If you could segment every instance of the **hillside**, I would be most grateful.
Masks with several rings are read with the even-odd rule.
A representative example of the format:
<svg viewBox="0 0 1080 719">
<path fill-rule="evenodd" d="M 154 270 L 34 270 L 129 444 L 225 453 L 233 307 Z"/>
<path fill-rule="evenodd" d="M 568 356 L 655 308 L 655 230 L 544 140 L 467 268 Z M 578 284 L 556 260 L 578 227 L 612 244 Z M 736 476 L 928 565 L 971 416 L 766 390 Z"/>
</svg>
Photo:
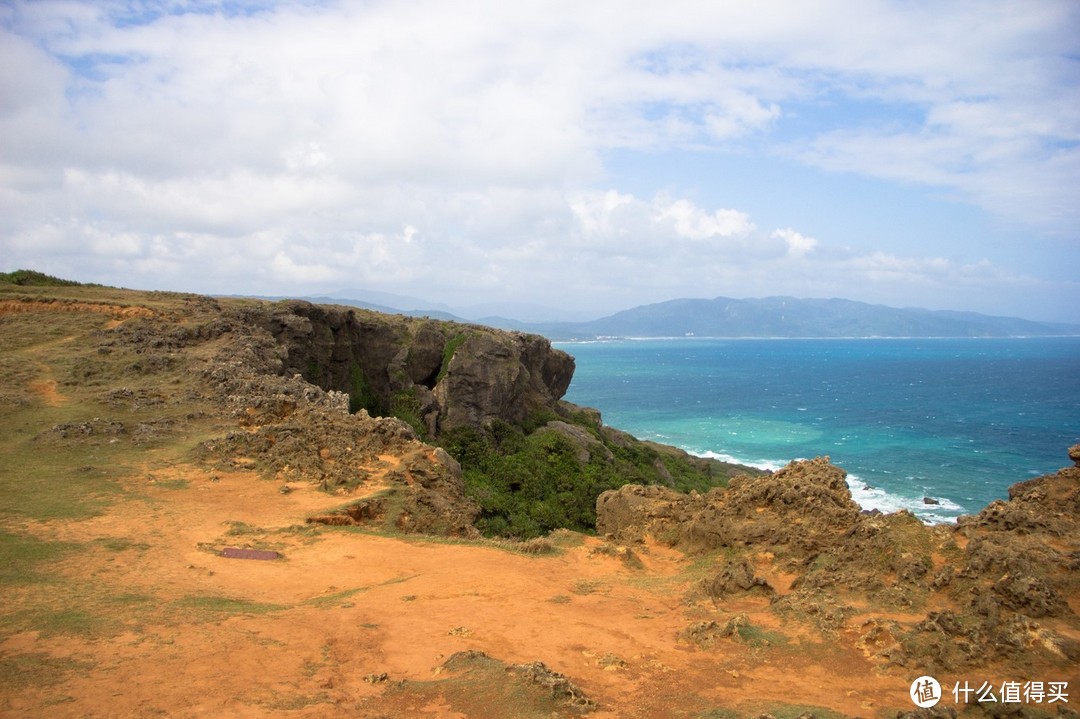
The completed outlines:
<svg viewBox="0 0 1080 719">
<path fill-rule="evenodd" d="M 773 476 L 697 459 L 672 448 L 643 443 L 602 423 L 599 412 L 563 402 L 574 360 L 536 335 L 296 301 L 266 302 L 34 282 L 0 285 L 0 494 L 0 580 L 6 602 L 0 612 L 0 715 L 16 717 L 212 716 L 629 717 L 891 717 L 912 708 L 907 691 L 913 677 L 930 671 L 945 684 L 977 677 L 1021 681 L 1080 681 L 1079 467 L 1016 485 L 1009 498 L 952 527 L 926 528 L 909 515 L 871 516 L 852 503 L 841 471 L 822 459 L 793 464 Z M 1060 704 L 1028 703 L 1013 716 L 1054 716 Z"/>
</svg>

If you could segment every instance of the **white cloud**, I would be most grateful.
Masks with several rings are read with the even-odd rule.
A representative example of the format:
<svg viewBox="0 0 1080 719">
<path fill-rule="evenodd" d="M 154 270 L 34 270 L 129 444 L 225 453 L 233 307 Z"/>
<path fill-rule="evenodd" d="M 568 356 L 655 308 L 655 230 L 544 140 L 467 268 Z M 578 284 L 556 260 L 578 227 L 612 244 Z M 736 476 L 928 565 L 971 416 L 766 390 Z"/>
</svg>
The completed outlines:
<svg viewBox="0 0 1080 719">
<path fill-rule="evenodd" d="M 654 203 L 654 221 L 662 223 L 668 220 L 673 222 L 675 231 L 678 236 L 694 240 L 703 240 L 711 238 L 744 237 L 755 229 L 746 213 L 730 209 L 721 209 L 710 212 L 703 210 L 690 201 L 685 199 L 670 201 L 658 198 Z"/>
<path fill-rule="evenodd" d="M 300 264 L 282 250 L 274 256 L 271 266 L 275 278 L 287 283 L 300 285 L 324 283 L 328 281 L 341 279 L 339 273 L 325 264 L 316 262 Z"/>
<path fill-rule="evenodd" d="M 708 190 L 713 177 L 727 172 L 724 153 L 783 155 L 809 165 L 945 191 L 1023 225 L 1074 239 L 1080 211 L 1080 95 L 1074 62 L 1078 9 L 1066 0 L 980 4 L 840 0 L 646 3 L 492 2 L 279 3 L 231 13 L 228 3 L 14 2 L 0 12 L 0 248 L 7 262 L 60 263 L 101 272 L 153 268 L 158 278 L 244 284 L 251 291 L 329 285 L 414 283 L 411 293 L 538 293 L 568 281 L 579 299 L 594 291 L 633 305 L 635 288 L 649 288 L 651 299 L 737 287 L 748 295 L 797 290 L 845 295 L 847 276 L 890 283 L 985 277 L 978 247 L 941 248 L 950 259 L 916 257 L 900 245 L 851 256 L 843 239 L 824 235 L 779 211 L 750 213 Z M 618 152 L 647 158 L 673 151 L 707 158 L 676 188 L 643 175 L 628 184 L 609 169 Z M 767 198 L 782 210 L 787 197 Z"/>
<path fill-rule="evenodd" d="M 813 251 L 819 244 L 817 240 L 803 235 L 790 228 L 776 229 L 771 235 L 775 238 L 783 239 L 787 244 L 787 251 L 790 256 L 803 256 Z"/>
</svg>

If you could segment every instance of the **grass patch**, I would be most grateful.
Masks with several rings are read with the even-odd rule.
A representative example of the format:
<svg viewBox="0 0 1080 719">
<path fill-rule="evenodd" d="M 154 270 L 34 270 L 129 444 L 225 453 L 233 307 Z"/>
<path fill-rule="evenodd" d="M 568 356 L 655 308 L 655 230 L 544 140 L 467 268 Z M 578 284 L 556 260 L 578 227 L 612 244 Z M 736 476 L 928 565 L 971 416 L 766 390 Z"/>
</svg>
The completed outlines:
<svg viewBox="0 0 1080 719">
<path fill-rule="evenodd" d="M 115 632 L 117 623 L 110 618 L 84 609 L 74 608 L 40 612 L 35 618 L 34 627 L 40 631 L 43 636 L 64 635 L 80 636 L 89 638 L 107 635 Z"/>
<path fill-rule="evenodd" d="M 117 537 L 104 537 L 93 540 L 96 544 L 111 552 L 122 552 L 134 549 L 135 550 L 144 551 L 149 549 L 151 545 L 141 542 L 135 542 L 129 538 Z"/>
<path fill-rule="evenodd" d="M 459 347 L 468 339 L 467 335 L 463 333 L 459 333 L 448 340 L 444 346 L 440 368 L 436 377 L 436 384 L 444 378 L 448 370 L 454 355 Z"/>
<path fill-rule="evenodd" d="M 0 684 L 9 690 L 22 690 L 37 687 L 52 686 L 63 682 L 67 675 L 76 672 L 84 673 L 96 667 L 93 663 L 80 661 L 69 658 L 58 658 L 37 652 L 0 656 Z"/>
<path fill-rule="evenodd" d="M 602 582 L 591 580 L 577 580 L 572 588 L 572 593 L 580 595 L 588 595 L 596 593 L 604 586 Z"/>
<path fill-rule="evenodd" d="M 761 628 L 752 624 L 748 624 L 741 626 L 735 632 L 741 640 L 747 644 L 754 647 L 778 646 L 787 644 L 789 641 L 788 637 L 778 632 Z"/>
<path fill-rule="evenodd" d="M 334 593 L 311 598 L 304 600 L 303 604 L 320 608 L 328 608 L 341 605 L 340 604 L 345 600 L 362 592 L 367 591 L 368 587 L 358 587 L 350 589 L 344 590 Z"/>
<path fill-rule="evenodd" d="M 421 403 L 414 386 L 406 390 L 397 392 L 391 397 L 389 410 L 391 415 L 404 421 L 411 426 L 421 440 L 427 438 L 427 429 L 421 414 Z"/>
<path fill-rule="evenodd" d="M 527 539 L 543 536 L 559 528 L 585 533 L 595 533 L 596 500 L 601 493 L 629 484 L 664 485 L 683 491 L 694 489 L 701 491 L 726 485 L 731 468 L 721 463 L 696 458 L 674 449 L 637 441 L 625 434 L 602 431 L 599 418 L 580 411 L 564 417 L 550 412 L 535 414 L 519 426 L 497 419 L 481 427 L 458 427 L 443 433 L 437 442 L 462 465 L 467 494 L 480 506 L 481 514 L 475 525 L 485 536 Z M 551 420 L 559 420 L 563 425 L 547 426 Z"/>
<path fill-rule="evenodd" d="M 154 596 L 123 592 L 113 593 L 96 585 L 67 583 L 62 594 L 52 584 L 29 588 L 18 595 L 12 603 L 14 610 L 0 615 L 0 633 L 7 634 L 36 630 L 43 636 L 65 635 L 94 639 L 114 636 L 152 617 L 159 610 L 159 603 Z"/>
<path fill-rule="evenodd" d="M 329 695 L 325 692 L 320 692 L 312 696 L 306 695 L 277 696 L 269 700 L 258 702 L 260 706 L 273 711 L 296 711 L 313 705 L 327 703 L 331 701 Z"/>
<path fill-rule="evenodd" d="M 25 436 L 3 444 L 5 460 L 0 466 L 0 492 L 5 497 L 0 516 L 27 518 L 39 521 L 81 519 L 97 516 L 123 493 L 117 479 L 127 473 L 119 450 L 109 447 L 48 447 L 44 452 L 42 447 Z"/>
<path fill-rule="evenodd" d="M 845 714 L 823 707 L 807 705 L 782 704 L 774 703 L 756 703 L 738 707 L 738 711 L 728 708 L 716 708 L 708 710 L 698 715 L 698 719 L 738 719 L 749 716 L 770 715 L 776 719 L 794 719 L 807 713 L 818 719 L 847 719 Z"/>
<path fill-rule="evenodd" d="M 261 535 L 266 533 L 266 530 L 253 526 L 241 521 L 228 521 L 229 528 L 224 534 L 231 537 L 242 536 Z"/>
<path fill-rule="evenodd" d="M 180 478 L 182 479 L 154 480 L 154 485 L 157 487 L 170 490 L 181 490 L 188 489 L 190 485 L 189 480 Z"/>
<path fill-rule="evenodd" d="M 205 616 L 226 615 L 257 615 L 286 610 L 288 606 L 277 604 L 255 602 L 251 600 L 228 597 L 217 595 L 194 595 L 179 599 L 174 604 L 177 608 Z"/>
<path fill-rule="evenodd" d="M 0 586 L 27 584 L 54 581 L 51 576 L 41 571 L 41 566 L 64 558 L 79 550 L 82 545 L 65 542 L 47 542 L 31 536 L 0 531 Z"/>
</svg>

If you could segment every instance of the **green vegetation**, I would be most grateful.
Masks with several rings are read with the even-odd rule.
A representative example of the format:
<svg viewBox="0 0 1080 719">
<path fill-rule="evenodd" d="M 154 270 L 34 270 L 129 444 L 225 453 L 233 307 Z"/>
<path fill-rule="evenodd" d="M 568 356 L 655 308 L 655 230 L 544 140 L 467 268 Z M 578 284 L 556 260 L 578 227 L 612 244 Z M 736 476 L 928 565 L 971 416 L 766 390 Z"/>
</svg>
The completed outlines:
<svg viewBox="0 0 1080 719">
<path fill-rule="evenodd" d="M 467 339 L 467 335 L 463 333 L 459 333 L 447 341 L 443 351 L 442 360 L 436 380 L 436 384 L 443 379 L 449 368 L 450 363 L 457 350 Z"/>
<path fill-rule="evenodd" d="M 342 606 L 346 600 L 361 592 L 367 591 L 368 587 L 357 587 L 308 599 L 302 603 L 324 609 L 329 608 Z"/>
<path fill-rule="evenodd" d="M 533 417 L 520 427 L 497 419 L 482 429 L 463 427 L 445 433 L 438 442 L 462 465 L 467 492 L 481 507 L 481 516 L 476 525 L 487 536 L 510 536 L 524 539 L 540 536 L 560 527 L 588 533 L 595 530 L 595 502 L 600 493 L 632 483 L 668 485 L 683 491 L 726 485 L 727 474 L 711 471 L 712 463 L 695 461 L 683 454 L 665 452 L 648 443 L 611 441 L 583 412 L 567 418 L 589 439 L 584 443 L 546 425 L 556 414 Z"/>
<path fill-rule="evenodd" d="M 755 647 L 775 646 L 787 644 L 789 640 L 788 637 L 778 632 L 764 629 L 748 623 L 736 627 L 736 634 L 740 640 L 749 645 Z"/>
<path fill-rule="evenodd" d="M 211 619 L 218 615 L 253 614 L 262 614 L 284 610 L 287 606 L 276 604 L 255 602 L 250 600 L 214 595 L 198 595 L 185 597 L 175 602 L 175 606 L 183 610 L 187 610 L 204 619 Z"/>
<path fill-rule="evenodd" d="M 796 719 L 801 716 L 811 715 L 817 719 L 845 719 L 845 715 L 831 709 L 815 706 L 767 703 L 740 707 L 738 711 L 732 709 L 720 708 L 712 709 L 698 715 L 699 719 L 737 719 L 748 716 L 769 715 L 778 719 Z"/>
<path fill-rule="evenodd" d="M 387 414 L 386 408 L 376 391 L 372 388 L 359 364 L 354 361 L 350 367 L 350 412 L 354 413 L 364 408 L 373 416 L 381 416 Z"/>
<path fill-rule="evenodd" d="M 417 397 L 415 387 L 410 387 L 409 389 L 397 392 L 392 397 L 390 403 L 390 415 L 408 423 L 422 440 L 427 437 L 427 430 L 421 415 L 421 400 Z"/>
<path fill-rule="evenodd" d="M 40 566 L 60 560 L 79 549 L 79 545 L 72 543 L 44 541 L 30 536 L 9 533 L 0 530 L 0 587 L 46 582 L 50 580 L 51 575 L 40 570 Z"/>
<path fill-rule="evenodd" d="M 32 687 L 49 686 L 61 683 L 68 674 L 77 671 L 86 672 L 94 667 L 93 663 L 77 661 L 71 658 L 58 658 L 37 652 L 0 656 L 0 684 L 10 689 L 22 689 Z"/>
<path fill-rule="evenodd" d="M 0 282 L 4 282 L 16 285 L 25 286 L 43 286 L 54 287 L 81 286 L 81 283 L 62 279 L 31 270 L 18 270 L 8 273 L 0 273 Z"/>
</svg>

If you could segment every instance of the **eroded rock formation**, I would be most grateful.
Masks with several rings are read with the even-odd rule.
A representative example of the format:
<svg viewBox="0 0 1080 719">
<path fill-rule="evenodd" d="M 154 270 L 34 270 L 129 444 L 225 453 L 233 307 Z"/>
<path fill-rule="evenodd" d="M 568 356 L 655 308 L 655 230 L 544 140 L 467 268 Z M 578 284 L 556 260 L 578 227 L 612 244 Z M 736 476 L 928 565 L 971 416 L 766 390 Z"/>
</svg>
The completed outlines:
<svg viewBox="0 0 1080 719">
<path fill-rule="evenodd" d="M 602 494 L 597 501 L 597 530 L 618 541 L 633 543 L 651 538 L 696 554 L 723 548 L 725 558 L 700 589 L 715 602 L 751 591 L 775 591 L 759 573 L 764 565 L 775 576 L 794 576 L 787 587 L 772 594 L 772 608 L 779 614 L 812 623 L 827 634 L 850 633 L 875 661 L 920 670 L 954 672 L 1023 656 L 1057 666 L 1075 666 L 1080 660 L 1080 643 L 1075 638 L 1080 621 L 1068 599 L 1080 595 L 1080 465 L 1011 486 L 1008 500 L 993 502 L 977 515 L 960 518 L 956 525 L 926 526 L 907 511 L 887 515 L 861 513 L 851 498 L 842 470 L 822 458 L 792 463 L 771 476 L 736 478 L 727 490 L 717 489 L 703 495 L 678 493 L 666 488 L 630 485 Z M 918 621 L 902 621 L 866 612 L 875 607 L 882 611 L 921 615 Z M 1075 446 L 1069 455 L 1075 462 L 1080 453 Z"/>
</svg>

